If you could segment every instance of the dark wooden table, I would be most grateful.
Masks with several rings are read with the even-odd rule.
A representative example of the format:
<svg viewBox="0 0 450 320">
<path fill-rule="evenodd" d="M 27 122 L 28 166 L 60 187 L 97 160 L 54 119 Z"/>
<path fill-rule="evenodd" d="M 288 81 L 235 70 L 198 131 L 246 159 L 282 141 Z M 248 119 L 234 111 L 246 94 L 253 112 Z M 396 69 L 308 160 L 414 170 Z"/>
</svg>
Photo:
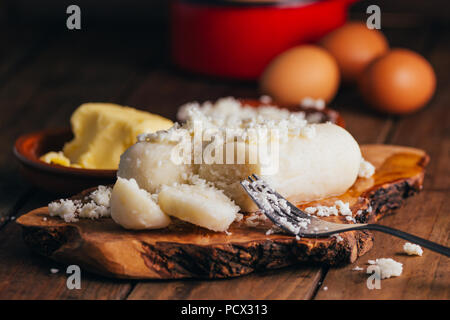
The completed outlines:
<svg viewBox="0 0 450 320">
<path fill-rule="evenodd" d="M 224 96 L 258 97 L 257 86 L 253 83 L 209 79 L 183 73 L 170 67 L 167 56 L 165 34 L 157 29 L 146 32 L 131 30 L 60 32 L 5 27 L 0 30 L 3 48 L 0 52 L 0 140 L 3 151 L 0 156 L 0 299 L 450 299 L 450 259 L 425 250 L 423 257 L 409 257 L 401 254 L 404 241 L 382 234 L 376 234 L 374 248 L 353 265 L 335 269 L 319 266 L 299 266 L 227 280 L 209 281 L 188 280 L 184 281 L 130 281 L 109 279 L 86 273 L 82 273 L 82 288 L 78 290 L 67 290 L 65 267 L 32 253 L 22 242 L 20 228 L 14 223 L 14 218 L 34 208 L 45 205 L 59 196 L 46 193 L 31 186 L 19 176 L 17 164 L 11 152 L 14 139 L 22 133 L 44 128 L 68 126 L 71 113 L 81 103 L 91 101 L 109 101 L 141 108 L 174 119 L 178 106 L 187 101 L 213 99 Z M 431 157 L 423 192 L 408 201 L 406 206 L 380 223 L 396 227 L 449 246 L 450 206 L 448 202 L 450 183 L 450 130 L 449 126 L 450 86 L 450 30 L 435 25 L 410 24 L 407 28 L 397 27 L 384 30 L 392 46 L 412 48 L 427 57 L 436 70 L 438 78 L 437 93 L 428 107 L 413 115 L 398 117 L 380 115 L 367 110 L 354 88 L 343 88 L 332 104 L 345 118 L 348 129 L 360 143 L 380 143 L 404 145 L 425 149 Z M 366 266 L 367 259 L 390 257 L 405 264 L 402 277 L 383 280 L 381 290 L 369 290 L 366 285 L 367 274 L 351 270 L 356 266 Z M 52 274 L 50 268 L 60 269 L 58 273 Z"/>
</svg>

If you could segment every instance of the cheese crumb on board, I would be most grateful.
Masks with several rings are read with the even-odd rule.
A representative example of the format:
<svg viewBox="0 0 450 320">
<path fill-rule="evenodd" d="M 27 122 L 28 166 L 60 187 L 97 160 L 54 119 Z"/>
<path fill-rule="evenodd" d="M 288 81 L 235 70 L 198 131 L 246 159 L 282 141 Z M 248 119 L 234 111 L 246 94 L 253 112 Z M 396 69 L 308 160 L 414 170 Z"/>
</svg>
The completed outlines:
<svg viewBox="0 0 450 320">
<path fill-rule="evenodd" d="M 358 266 L 354 266 L 356 267 L 352 268 L 353 271 L 361 271 L 365 269 L 363 268 Z"/>
<path fill-rule="evenodd" d="M 59 216 L 67 222 L 74 222 L 78 221 L 78 216 L 77 212 L 81 203 L 80 201 L 75 201 L 68 199 L 61 199 L 61 200 L 49 203 L 48 206 L 50 216 Z"/>
<path fill-rule="evenodd" d="M 335 203 L 335 205 L 339 211 L 340 214 L 346 216 L 350 216 L 352 215 L 352 211 L 350 209 L 349 202 L 345 203 L 341 200 L 337 200 Z"/>
<path fill-rule="evenodd" d="M 381 279 L 385 279 L 387 278 L 399 276 L 401 275 L 403 270 L 402 263 L 400 263 L 396 261 L 391 258 L 382 258 L 374 260 L 369 260 L 368 262 L 369 264 L 378 266 L 380 269 L 381 275 Z M 368 270 L 367 273 L 371 273 Z"/>
<path fill-rule="evenodd" d="M 308 207 L 302 210 L 308 214 L 315 214 L 320 217 L 338 216 L 340 214 L 344 216 L 346 216 L 347 220 L 351 221 L 355 220 L 352 217 L 352 211 L 351 211 L 349 203 L 345 203 L 341 200 L 337 200 L 334 206 L 322 206 Z"/>
<path fill-rule="evenodd" d="M 358 176 L 364 178 L 370 178 L 375 172 L 375 168 L 371 163 L 367 161 L 363 158 L 361 158 L 360 168 L 359 169 Z"/>
<path fill-rule="evenodd" d="M 280 139 L 286 140 L 288 136 L 296 136 L 310 139 L 316 137 L 316 131 L 315 124 L 309 123 L 305 118 L 304 112 L 292 112 L 287 109 L 281 109 L 277 107 L 267 106 L 261 106 L 257 108 L 242 105 L 240 101 L 230 97 L 220 99 L 214 104 L 208 101 L 201 105 L 195 102 L 186 104 L 179 109 L 178 116 L 184 123 L 180 126 L 177 122 L 172 128 L 151 133 L 145 133 L 138 136 L 138 142 L 164 142 L 179 143 L 182 138 L 187 140 L 194 135 L 194 130 L 200 128 L 207 131 L 215 136 L 221 136 L 224 142 L 229 142 L 234 141 L 237 136 L 240 141 L 252 142 L 260 141 L 261 135 L 256 138 L 257 132 L 268 131 L 266 139 L 272 139 L 270 131 L 277 130 L 280 134 Z"/>
<path fill-rule="evenodd" d="M 423 252 L 422 248 L 419 245 L 406 242 L 403 247 L 404 252 L 408 254 L 409 255 L 413 255 L 422 256 Z"/>
<path fill-rule="evenodd" d="M 110 216 L 110 206 L 111 188 L 103 186 L 100 186 L 86 197 L 91 200 L 85 204 L 80 200 L 62 199 L 49 203 L 48 206 L 50 216 L 59 216 L 66 222 L 77 222 L 81 218 L 97 219 Z"/>
<path fill-rule="evenodd" d="M 159 204 L 163 212 L 174 217 L 211 230 L 225 232 L 235 219 L 239 209 L 232 200 L 223 194 L 223 192 L 210 185 L 203 180 L 194 185 L 183 184 L 170 186 L 166 185 L 162 187 L 158 197 Z"/>
<path fill-rule="evenodd" d="M 219 98 L 216 102 L 207 101 L 201 104 L 197 102 L 191 102 L 181 106 L 177 114 L 177 118 L 181 121 L 187 121 L 189 114 L 193 109 L 196 109 L 205 116 L 215 118 L 219 118 L 231 120 L 243 120 L 252 119 L 260 117 L 263 117 L 268 120 L 278 120 L 287 119 L 292 115 L 304 119 L 306 114 L 302 111 L 298 112 L 292 112 L 287 109 L 283 109 L 276 106 L 266 105 L 262 105 L 257 108 L 243 104 L 241 101 L 232 97 Z M 260 101 L 265 104 L 271 103 L 271 98 L 267 96 L 261 96 Z"/>
<path fill-rule="evenodd" d="M 112 188 L 101 185 L 88 196 L 97 204 L 105 207 L 109 207 L 110 203 L 111 193 Z"/>
<path fill-rule="evenodd" d="M 344 240 L 339 234 L 334 234 L 330 236 L 337 238 L 336 239 L 336 240 L 338 243 Z"/>
</svg>

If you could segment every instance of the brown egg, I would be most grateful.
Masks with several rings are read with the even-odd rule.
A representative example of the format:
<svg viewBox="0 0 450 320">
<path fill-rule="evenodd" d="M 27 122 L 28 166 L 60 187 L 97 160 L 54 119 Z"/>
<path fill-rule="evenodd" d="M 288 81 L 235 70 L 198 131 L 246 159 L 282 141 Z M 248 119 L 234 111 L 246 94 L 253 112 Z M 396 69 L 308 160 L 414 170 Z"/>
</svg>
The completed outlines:
<svg viewBox="0 0 450 320">
<path fill-rule="evenodd" d="M 357 81 L 366 66 L 374 59 L 384 54 L 389 50 L 389 46 L 385 37 L 380 31 L 368 29 L 364 23 L 355 22 L 351 22 L 333 31 L 320 40 L 320 44 L 334 56 L 338 63 L 343 81 L 349 83 Z"/>
<path fill-rule="evenodd" d="M 269 95 L 278 103 L 284 105 L 298 105 L 302 99 L 308 97 L 316 99 L 322 99 L 328 102 L 334 97 L 338 88 L 340 79 L 339 70 L 336 61 L 327 51 L 320 47 L 312 45 L 302 45 L 290 49 L 277 56 L 268 66 L 261 77 L 260 82 L 260 88 L 263 94 Z"/>
<path fill-rule="evenodd" d="M 396 49 L 372 62 L 364 72 L 359 82 L 360 91 L 362 96 L 367 103 L 376 109 L 383 112 L 395 114 L 404 114 L 413 112 L 422 107 L 429 101 L 435 91 L 436 83 L 436 77 L 433 69 L 429 62 L 420 55 L 410 50 L 404 49 Z"/>
</svg>

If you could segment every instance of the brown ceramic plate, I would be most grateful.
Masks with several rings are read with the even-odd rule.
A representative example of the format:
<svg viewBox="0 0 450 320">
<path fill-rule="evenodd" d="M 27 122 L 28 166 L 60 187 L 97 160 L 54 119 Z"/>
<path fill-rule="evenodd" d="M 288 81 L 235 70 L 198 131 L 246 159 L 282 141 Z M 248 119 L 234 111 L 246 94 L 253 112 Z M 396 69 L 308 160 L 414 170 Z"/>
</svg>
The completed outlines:
<svg viewBox="0 0 450 320">
<path fill-rule="evenodd" d="M 48 191 L 67 195 L 79 192 L 87 188 L 100 185 L 113 184 L 116 178 L 116 170 L 107 170 L 85 169 L 68 167 L 42 162 L 39 157 L 50 151 L 57 151 L 61 150 L 65 142 L 70 141 L 73 137 L 70 128 L 65 129 L 49 129 L 22 135 L 16 141 L 14 147 L 14 153 L 21 163 L 21 173 L 33 184 L 38 187 Z"/>
<path fill-rule="evenodd" d="M 33 184 L 42 189 L 59 194 L 72 195 L 93 186 L 113 184 L 116 179 L 116 170 L 81 169 L 45 163 L 38 158 L 50 151 L 57 151 L 62 150 L 64 144 L 72 139 L 73 135 L 70 129 L 65 129 L 46 129 L 41 131 L 25 134 L 19 137 L 16 141 L 14 147 L 14 153 L 20 162 L 22 175 Z M 317 115 L 318 122 L 331 122 L 344 127 L 344 122 L 339 113 L 334 110 L 326 108 L 319 111 L 315 109 L 299 107 L 285 107 L 292 111 L 304 111 L 306 115 L 315 114 Z M 256 107 L 265 104 L 256 100 L 242 99 L 243 104 Z"/>
</svg>

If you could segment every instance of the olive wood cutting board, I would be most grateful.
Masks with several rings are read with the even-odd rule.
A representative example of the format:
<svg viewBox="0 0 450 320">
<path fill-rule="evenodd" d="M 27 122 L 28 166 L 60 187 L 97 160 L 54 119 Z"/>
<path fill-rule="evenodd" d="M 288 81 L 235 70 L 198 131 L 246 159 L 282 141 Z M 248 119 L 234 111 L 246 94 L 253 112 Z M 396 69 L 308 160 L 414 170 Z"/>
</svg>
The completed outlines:
<svg viewBox="0 0 450 320">
<path fill-rule="evenodd" d="M 373 234 L 367 231 L 353 231 L 341 233 L 339 237 L 315 238 L 296 238 L 286 234 L 275 234 L 265 235 L 271 223 L 263 220 L 256 227 L 249 220 L 252 215 L 244 215 L 244 219 L 231 225 L 228 234 L 214 232 L 177 220 L 167 228 L 158 230 L 134 231 L 125 230 L 108 218 L 97 220 L 82 219 L 75 223 L 66 223 L 58 217 L 49 217 L 47 206 L 34 210 L 20 217 L 17 221 L 23 228 L 23 236 L 26 243 L 36 252 L 62 263 L 77 264 L 83 269 L 103 275 L 119 278 L 154 279 L 203 278 L 224 278 L 244 275 L 255 271 L 278 268 L 299 263 L 324 263 L 332 266 L 351 263 L 371 249 L 373 242 Z M 425 169 L 429 159 L 424 151 L 412 148 L 386 145 L 366 145 L 361 147 L 364 158 L 376 166 L 376 174 L 370 178 L 359 178 L 345 194 L 313 202 L 296 204 L 301 208 L 313 205 L 333 205 L 337 199 L 350 203 L 353 215 L 358 222 L 374 222 L 402 205 L 405 199 L 422 189 Z M 351 224 L 342 216 L 332 216 L 323 219 Z M 84 197 L 89 190 L 77 196 Z"/>
</svg>

